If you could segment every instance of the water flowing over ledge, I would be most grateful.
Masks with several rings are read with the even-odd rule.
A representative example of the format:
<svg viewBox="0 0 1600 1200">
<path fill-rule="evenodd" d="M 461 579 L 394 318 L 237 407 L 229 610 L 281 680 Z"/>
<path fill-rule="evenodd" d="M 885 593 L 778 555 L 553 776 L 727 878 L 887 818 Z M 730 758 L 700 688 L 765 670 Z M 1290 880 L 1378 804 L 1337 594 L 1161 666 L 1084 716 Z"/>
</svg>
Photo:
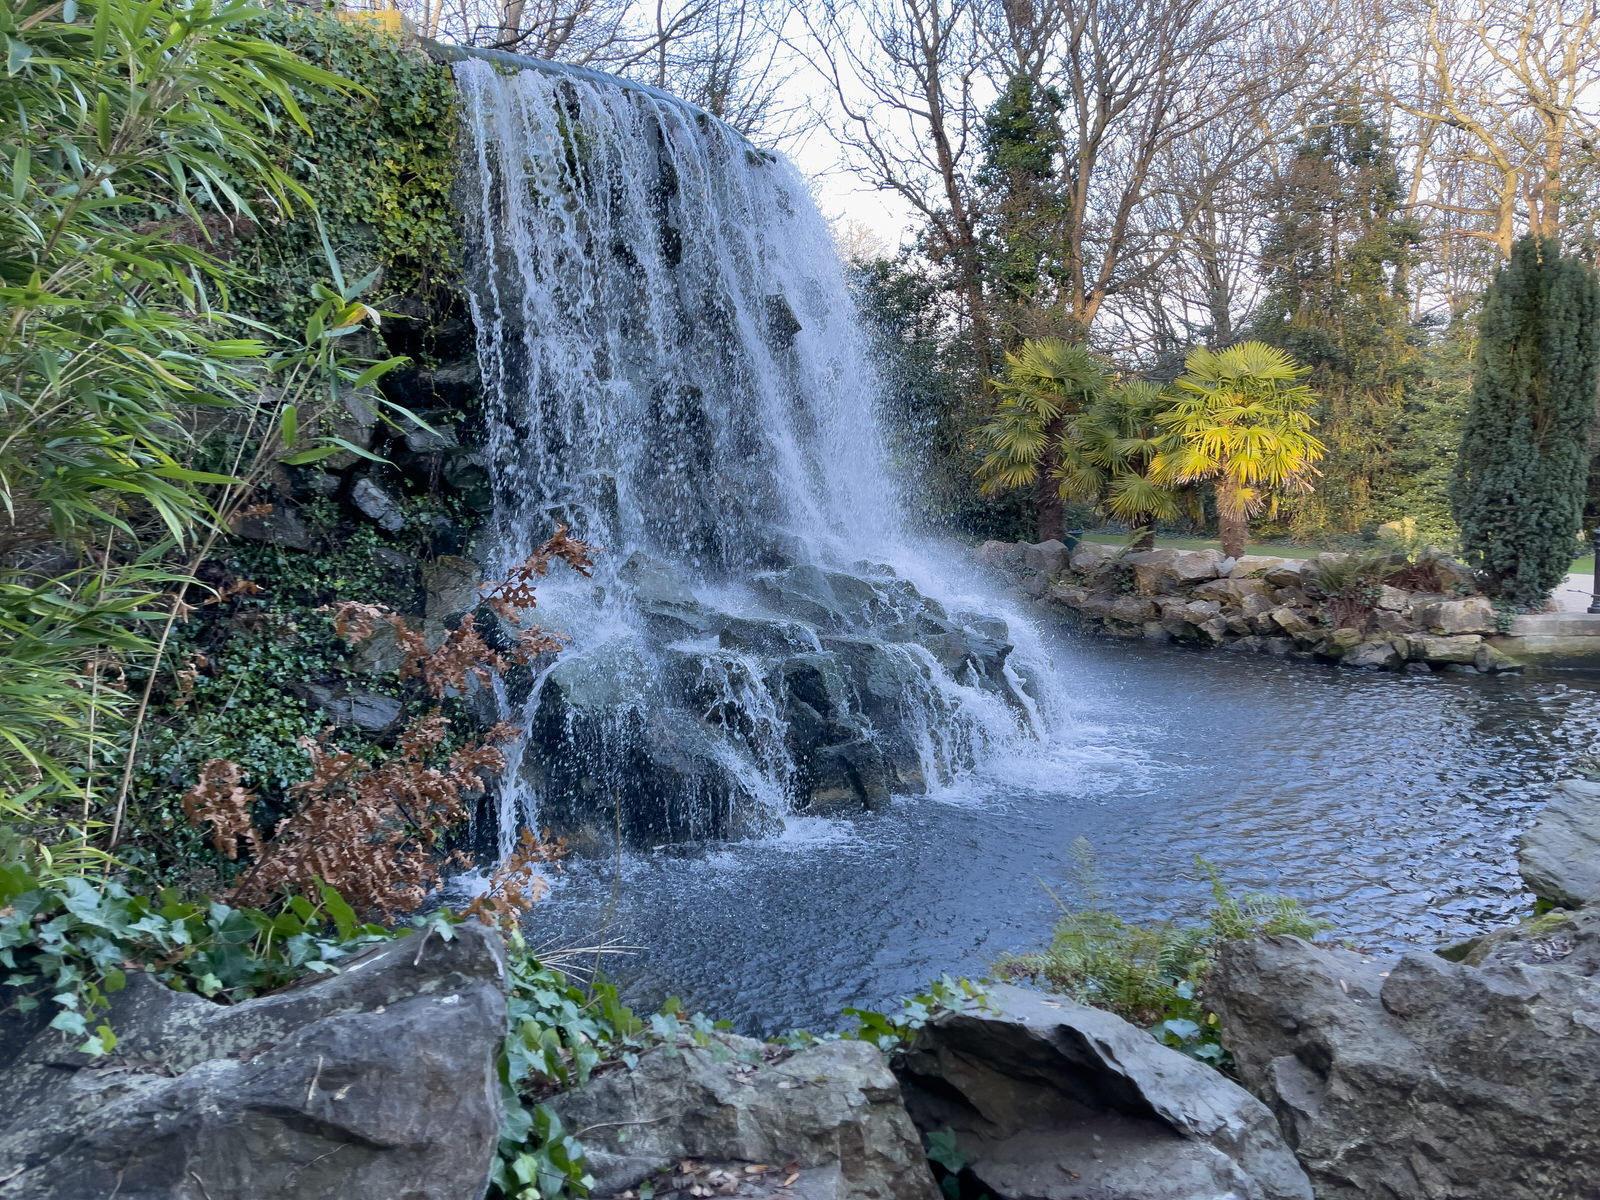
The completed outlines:
<svg viewBox="0 0 1600 1200">
<path fill-rule="evenodd" d="M 892 794 L 935 790 L 998 750 L 1041 735 L 1049 690 L 1040 661 L 1013 651 L 1019 633 L 986 602 L 962 603 L 908 534 L 876 421 L 878 378 L 828 231 L 801 178 L 783 158 L 759 151 L 715 118 L 662 96 L 556 68 L 505 73 L 480 60 L 455 64 L 467 137 L 459 188 L 496 495 L 499 568 L 516 563 L 559 522 L 605 552 L 593 582 L 565 572 L 541 590 L 541 621 L 570 635 L 573 643 L 543 672 L 501 690 L 501 709 L 528 732 L 514 753 L 499 812 L 502 849 L 528 824 L 598 840 L 614 831 L 639 844 L 771 833 L 785 816 L 878 808 Z"/>
</svg>

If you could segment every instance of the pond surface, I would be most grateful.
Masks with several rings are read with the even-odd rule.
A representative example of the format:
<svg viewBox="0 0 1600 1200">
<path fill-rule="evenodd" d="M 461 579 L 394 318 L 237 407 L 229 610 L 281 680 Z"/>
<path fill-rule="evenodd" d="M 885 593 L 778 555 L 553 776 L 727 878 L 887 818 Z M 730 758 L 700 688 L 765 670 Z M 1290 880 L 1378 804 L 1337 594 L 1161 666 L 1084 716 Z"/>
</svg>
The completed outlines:
<svg viewBox="0 0 1600 1200">
<path fill-rule="evenodd" d="M 1193 866 L 1196 853 L 1215 865 L 1231 887 L 1291 893 L 1344 937 L 1375 949 L 1428 948 L 1512 918 L 1532 905 L 1515 871 L 1514 839 L 1577 759 L 1600 749 L 1600 669 L 1545 670 L 1514 676 L 1378 674 L 1256 656 L 1063 638 L 1051 647 L 1071 696 L 1065 729 L 1046 751 L 1000 763 L 938 796 L 897 800 L 889 811 L 854 821 L 794 820 L 782 838 L 761 842 L 628 853 L 618 862 L 574 862 L 533 915 L 528 934 L 537 946 L 583 946 L 605 939 L 638 947 L 603 964 L 631 1002 L 652 1008 L 669 994 L 748 1033 L 838 1028 L 844 1006 L 883 1007 L 943 973 L 980 976 L 997 954 L 1042 946 L 1058 909 L 1047 887 L 1067 903 L 1081 903 L 1097 889 L 1103 902 L 1126 918 L 1189 918 L 1205 912 L 1210 891 Z M 1094 880 L 1086 880 L 1071 847 L 1081 837 L 1093 848 Z"/>
</svg>

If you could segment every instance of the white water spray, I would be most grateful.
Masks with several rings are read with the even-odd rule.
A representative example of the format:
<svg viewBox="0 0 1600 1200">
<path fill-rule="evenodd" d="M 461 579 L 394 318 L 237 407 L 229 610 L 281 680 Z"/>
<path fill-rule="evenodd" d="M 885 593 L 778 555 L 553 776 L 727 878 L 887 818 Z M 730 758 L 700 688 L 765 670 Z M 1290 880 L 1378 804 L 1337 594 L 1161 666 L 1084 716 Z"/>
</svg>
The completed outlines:
<svg viewBox="0 0 1600 1200">
<path fill-rule="evenodd" d="M 529 731 L 502 790 L 501 844 L 529 821 L 604 832 L 614 814 L 631 841 L 675 840 L 765 832 L 784 814 L 872 807 L 888 794 L 937 787 L 1004 747 L 1042 734 L 1036 671 L 1016 672 L 1004 623 L 941 605 L 939 577 L 908 538 L 877 425 L 878 379 L 827 227 L 794 168 L 703 113 L 661 97 L 550 69 L 506 74 L 479 60 L 456 65 L 467 136 L 460 189 L 497 501 L 498 569 L 517 563 L 560 522 L 604 552 L 593 584 L 560 567 L 540 593 L 540 618 L 573 640 L 518 701 L 502 691 L 502 704 Z"/>
</svg>

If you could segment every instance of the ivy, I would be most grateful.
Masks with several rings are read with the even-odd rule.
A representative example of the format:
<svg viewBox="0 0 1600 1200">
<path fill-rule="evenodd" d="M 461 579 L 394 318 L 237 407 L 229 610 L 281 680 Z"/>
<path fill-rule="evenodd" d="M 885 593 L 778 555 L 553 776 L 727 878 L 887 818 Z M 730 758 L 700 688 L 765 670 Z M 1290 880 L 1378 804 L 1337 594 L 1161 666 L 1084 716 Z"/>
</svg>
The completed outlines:
<svg viewBox="0 0 1600 1200">
<path fill-rule="evenodd" d="M 174 989 L 193 992 L 219 1001 L 234 1002 L 279 987 L 306 974 L 334 972 L 340 960 L 397 935 L 377 925 L 362 924 L 334 889 L 324 887 L 317 905 L 296 896 L 278 913 L 232 908 L 214 901 L 183 899 L 169 889 L 152 896 L 134 895 L 114 880 L 97 887 L 82 876 L 48 880 L 24 860 L 0 863 L 0 966 L 6 969 L 1 1015 L 10 1020 L 49 1010 L 47 1026 L 84 1039 L 78 1049 L 96 1057 L 115 1049 L 117 1035 L 104 1019 L 110 996 L 125 987 L 127 969 L 143 968 Z"/>
<path fill-rule="evenodd" d="M 455 216 L 450 204 L 457 128 L 454 81 L 449 66 L 432 61 L 417 46 L 365 24 L 342 21 L 335 15 L 280 7 L 262 17 L 262 32 L 312 63 L 359 85 L 365 92 L 335 101 L 309 92 L 296 94 L 311 130 L 310 136 L 285 120 L 273 131 L 281 169 L 302 184 L 314 201 L 321 224 L 351 276 L 382 268 L 377 300 L 380 309 L 402 296 L 430 296 L 453 285 L 459 242 Z M 323 265 L 318 224 L 302 211 L 291 219 L 263 226 L 242 245 L 239 264 L 255 279 L 242 287 L 247 308 L 268 325 L 297 327 L 308 309 L 312 283 L 321 277 Z"/>
</svg>

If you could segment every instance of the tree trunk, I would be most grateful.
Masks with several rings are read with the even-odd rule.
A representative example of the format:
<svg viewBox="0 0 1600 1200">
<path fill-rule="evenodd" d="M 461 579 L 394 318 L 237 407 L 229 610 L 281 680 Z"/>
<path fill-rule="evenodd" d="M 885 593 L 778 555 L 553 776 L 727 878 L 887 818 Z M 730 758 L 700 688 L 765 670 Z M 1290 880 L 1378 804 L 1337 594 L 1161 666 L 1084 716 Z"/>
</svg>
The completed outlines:
<svg viewBox="0 0 1600 1200">
<path fill-rule="evenodd" d="M 1132 549 L 1136 551 L 1150 550 L 1155 548 L 1155 526 L 1153 520 L 1146 520 L 1145 522 L 1135 526 L 1132 531 Z"/>
<path fill-rule="evenodd" d="M 1228 493 L 1218 488 L 1218 522 L 1223 556 L 1238 558 L 1245 553 L 1248 524 L 1242 505 L 1238 506 L 1230 502 L 1231 498 Z"/>
<path fill-rule="evenodd" d="M 1060 442 L 1062 422 L 1059 418 L 1045 428 L 1045 453 L 1039 465 L 1037 484 L 1037 541 L 1064 540 L 1065 531 L 1063 506 L 1059 484 L 1053 473 L 1055 451 Z"/>
</svg>

